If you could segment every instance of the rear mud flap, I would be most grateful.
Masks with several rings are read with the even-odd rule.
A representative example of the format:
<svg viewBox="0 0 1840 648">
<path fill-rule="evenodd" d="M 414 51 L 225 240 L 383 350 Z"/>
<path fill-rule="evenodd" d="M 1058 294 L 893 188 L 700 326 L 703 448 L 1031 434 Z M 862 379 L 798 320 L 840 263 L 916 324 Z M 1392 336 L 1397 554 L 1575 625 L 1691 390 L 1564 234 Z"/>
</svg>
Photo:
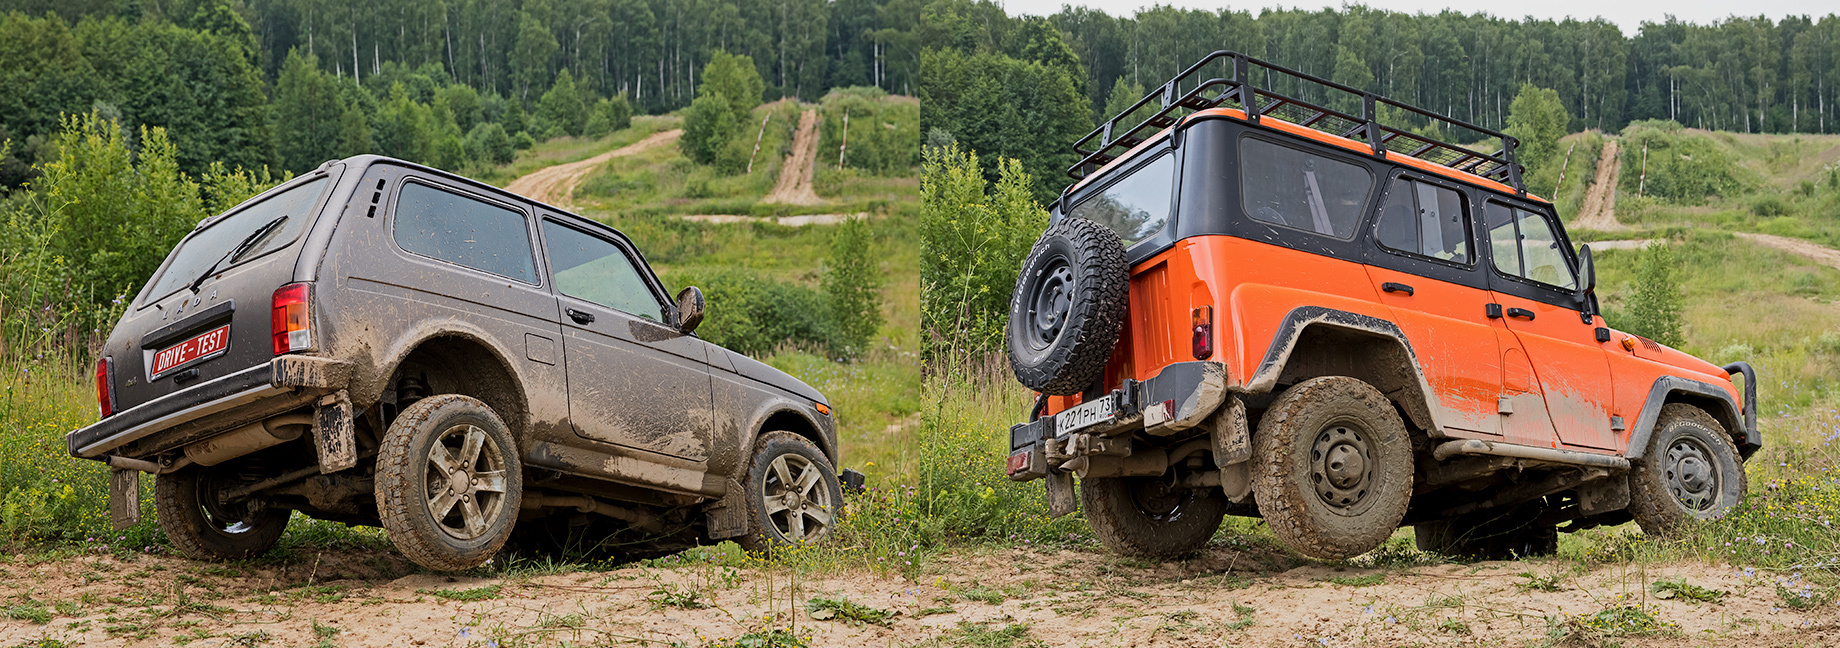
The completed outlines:
<svg viewBox="0 0 1840 648">
<path fill-rule="evenodd" d="M 114 530 L 122 530 L 138 524 L 140 517 L 140 496 L 139 479 L 140 471 L 132 469 L 114 468 L 111 472 L 109 498 L 111 518 Z"/>
<path fill-rule="evenodd" d="M 358 457 L 355 442 L 352 405 L 347 391 L 341 390 L 321 398 L 315 412 L 314 439 L 321 474 L 329 474 L 345 470 L 356 466 Z"/>
<path fill-rule="evenodd" d="M 1058 518 L 1076 512 L 1078 508 L 1078 502 L 1075 491 L 1073 474 L 1051 469 L 1045 479 L 1047 490 L 1047 500 L 1051 518 Z"/>
</svg>

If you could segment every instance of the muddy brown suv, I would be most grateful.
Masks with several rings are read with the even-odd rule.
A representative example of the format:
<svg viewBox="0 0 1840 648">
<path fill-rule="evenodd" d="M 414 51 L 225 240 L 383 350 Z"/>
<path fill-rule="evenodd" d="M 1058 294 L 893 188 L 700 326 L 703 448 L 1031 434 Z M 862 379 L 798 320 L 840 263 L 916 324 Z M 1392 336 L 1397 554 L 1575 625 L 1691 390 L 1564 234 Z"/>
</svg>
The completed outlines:
<svg viewBox="0 0 1840 648">
<path fill-rule="evenodd" d="M 693 335 L 705 309 L 699 289 L 686 287 L 673 301 L 632 243 L 609 227 L 465 178 L 384 157 L 362 156 L 332 162 L 203 222 L 172 251 L 109 336 L 95 371 L 101 420 L 66 436 L 71 454 L 112 465 L 111 508 L 118 526 L 138 519 L 138 474 L 155 473 L 158 520 L 175 547 L 194 558 L 217 559 L 259 555 L 277 542 L 293 510 L 325 520 L 382 526 L 407 557 L 431 569 L 454 570 L 482 564 L 510 540 L 535 546 L 615 549 L 626 555 L 656 553 L 728 537 L 758 549 L 826 536 L 841 502 L 835 424 L 824 396 L 800 380 Z"/>
</svg>

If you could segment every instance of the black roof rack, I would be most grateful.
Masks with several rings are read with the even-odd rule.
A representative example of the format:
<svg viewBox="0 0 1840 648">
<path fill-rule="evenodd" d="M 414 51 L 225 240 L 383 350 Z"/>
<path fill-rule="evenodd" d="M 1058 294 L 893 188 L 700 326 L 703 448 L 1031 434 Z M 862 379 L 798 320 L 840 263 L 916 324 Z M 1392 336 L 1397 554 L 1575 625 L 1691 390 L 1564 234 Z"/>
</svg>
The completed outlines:
<svg viewBox="0 0 1840 648">
<path fill-rule="evenodd" d="M 1243 109 L 1252 123 L 1268 116 L 1341 137 L 1368 142 L 1376 155 L 1402 154 L 1503 183 L 1525 194 L 1521 167 L 1515 160 L 1516 137 L 1231 51 L 1221 50 L 1209 54 L 1075 143 L 1074 150 L 1082 157 L 1067 173 L 1079 180 L 1192 113 L 1222 106 Z M 1380 107 L 1397 108 L 1410 120 L 1413 114 L 1443 128 L 1454 127 L 1480 136 L 1478 143 L 1498 140 L 1501 147 L 1493 152 L 1447 142 L 1380 122 Z M 1113 136 L 1126 118 L 1146 107 L 1157 108 L 1153 115 Z M 1231 65 L 1230 75 L 1207 77 L 1201 71 L 1212 64 Z M 1333 103 L 1359 106 L 1357 114 L 1325 105 Z M 1324 97 L 1317 104 L 1301 98 L 1301 94 Z M 1253 72 L 1262 72 L 1262 83 L 1254 83 Z"/>
</svg>

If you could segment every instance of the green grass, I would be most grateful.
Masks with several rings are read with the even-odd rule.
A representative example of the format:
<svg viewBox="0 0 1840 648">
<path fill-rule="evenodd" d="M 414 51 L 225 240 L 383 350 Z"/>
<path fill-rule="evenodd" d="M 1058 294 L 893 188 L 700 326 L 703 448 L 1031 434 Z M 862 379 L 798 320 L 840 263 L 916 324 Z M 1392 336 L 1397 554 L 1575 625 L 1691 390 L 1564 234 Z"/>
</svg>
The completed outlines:
<svg viewBox="0 0 1840 648">
<path fill-rule="evenodd" d="M 812 619 L 819 620 L 839 619 L 854 625 L 869 624 L 887 627 L 892 625 L 895 612 L 859 604 L 845 598 L 837 599 L 818 597 L 810 600 L 807 605 L 807 612 Z"/>
<path fill-rule="evenodd" d="M 428 589 L 418 590 L 419 593 L 427 594 L 449 600 L 468 602 L 472 602 L 497 599 L 501 598 L 502 583 L 475 588 L 461 589 Z"/>
</svg>

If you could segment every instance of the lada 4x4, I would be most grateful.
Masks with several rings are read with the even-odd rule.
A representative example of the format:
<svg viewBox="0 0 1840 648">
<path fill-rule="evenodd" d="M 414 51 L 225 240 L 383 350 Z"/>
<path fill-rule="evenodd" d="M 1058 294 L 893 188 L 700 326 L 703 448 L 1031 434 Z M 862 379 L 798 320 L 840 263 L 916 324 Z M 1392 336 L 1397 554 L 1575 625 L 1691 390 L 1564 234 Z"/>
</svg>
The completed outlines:
<svg viewBox="0 0 1840 648">
<path fill-rule="evenodd" d="M 1046 479 L 1051 509 L 1058 516 L 1082 507 L 1097 536 L 1117 553 L 1172 557 L 1201 548 L 1226 514 L 1261 516 L 1280 540 L 1304 555 L 1335 560 L 1368 552 L 1402 525 L 1413 525 L 1421 549 L 1491 558 L 1552 552 L 1559 532 L 1635 521 L 1648 533 L 1662 534 L 1730 510 L 1746 493 L 1743 461 L 1759 448 L 1753 371 L 1745 362 L 1719 367 L 1607 325 L 1599 312 L 1591 251 L 1573 248 L 1550 202 L 1527 193 L 1516 162 L 1514 137 L 1235 53 L 1216 51 L 1080 141 L 1074 183 L 1052 204 L 1050 224 L 1026 259 L 1012 300 L 1007 341 L 1015 377 L 1039 395 L 1029 421 L 1012 427 L 1007 474 L 1014 480 Z"/>
<path fill-rule="evenodd" d="M 826 536 L 841 505 L 835 420 L 824 396 L 798 379 L 694 336 L 705 309 L 700 290 L 687 287 L 672 300 L 633 243 L 612 228 L 480 183 L 422 166 L 374 156 L 333 161 L 199 224 L 169 255 L 109 335 L 95 370 L 101 420 L 66 436 L 70 453 L 114 467 L 110 503 L 117 524 L 132 524 L 138 514 L 138 474 L 154 473 L 157 520 L 177 550 L 203 560 L 262 554 L 276 542 L 294 511 L 330 521 L 382 526 L 408 558 L 431 569 L 457 570 L 482 564 L 512 538 L 536 547 L 619 548 L 627 555 L 661 552 L 728 537 L 759 549 Z"/>
</svg>

